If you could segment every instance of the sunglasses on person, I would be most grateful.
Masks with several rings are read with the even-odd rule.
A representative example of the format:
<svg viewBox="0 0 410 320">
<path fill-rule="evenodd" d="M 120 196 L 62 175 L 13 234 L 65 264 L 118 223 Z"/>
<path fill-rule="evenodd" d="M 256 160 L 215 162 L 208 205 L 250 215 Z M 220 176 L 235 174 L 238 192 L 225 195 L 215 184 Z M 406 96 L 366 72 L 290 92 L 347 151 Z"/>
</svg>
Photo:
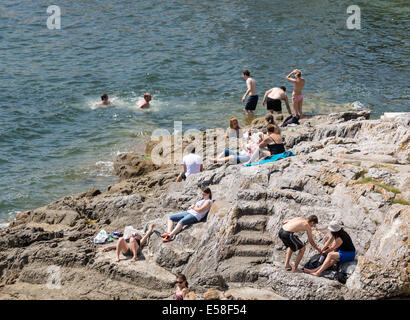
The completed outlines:
<svg viewBox="0 0 410 320">
<path fill-rule="evenodd" d="M 185 282 L 183 281 L 176 281 L 177 284 L 183 284 Z"/>
</svg>

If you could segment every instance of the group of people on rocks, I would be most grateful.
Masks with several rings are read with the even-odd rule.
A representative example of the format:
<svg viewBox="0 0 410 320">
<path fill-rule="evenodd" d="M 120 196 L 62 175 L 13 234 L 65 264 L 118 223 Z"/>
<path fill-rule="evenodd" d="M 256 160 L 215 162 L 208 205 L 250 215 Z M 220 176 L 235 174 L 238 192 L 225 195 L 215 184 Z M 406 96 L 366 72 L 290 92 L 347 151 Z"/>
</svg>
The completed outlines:
<svg viewBox="0 0 410 320">
<path fill-rule="evenodd" d="M 318 224 L 318 216 L 312 215 L 307 218 L 299 217 L 284 221 L 278 235 L 287 249 L 284 268 L 288 271 L 297 272 L 303 272 L 317 276 L 337 262 L 345 262 L 353 260 L 356 254 L 356 250 L 350 237 L 339 222 L 332 221 L 329 226 L 330 235 L 322 248 L 318 247 L 312 237 L 312 228 Z M 274 122 L 273 111 L 282 114 L 282 101 L 284 101 L 289 114 L 292 114 L 287 96 L 285 86 L 273 88 L 265 92 L 262 105 L 266 105 L 269 112 L 265 117 L 266 125 L 266 135 L 262 132 L 252 132 L 252 130 L 243 130 L 234 116 L 230 118 L 229 126 L 225 135 L 227 139 L 236 138 L 239 142 L 237 150 L 225 149 L 215 158 L 210 158 L 211 162 L 228 162 L 245 164 L 257 161 L 267 157 L 285 152 L 285 145 L 280 133 L 280 127 Z M 179 213 L 168 215 L 167 231 L 161 235 L 163 242 L 171 242 L 184 227 L 204 221 L 213 204 L 211 188 L 207 187 L 201 190 L 201 199 L 184 211 Z M 127 257 L 131 257 L 131 261 L 135 261 L 142 247 L 148 240 L 156 224 L 152 224 L 143 236 L 136 233 L 127 238 L 121 237 L 116 244 L 107 247 L 102 250 L 116 249 L 116 262 L 120 260 L 120 253 Z M 313 270 L 305 269 L 299 270 L 298 268 L 307 247 L 295 234 L 297 232 L 307 232 L 308 241 L 318 252 L 326 256 L 321 266 Z M 183 171 L 177 176 L 177 182 L 184 180 L 189 176 L 203 171 L 203 164 L 202 157 L 195 153 L 195 147 L 191 146 L 182 161 Z M 286 78 L 295 84 L 292 99 L 295 114 L 301 118 L 303 98 L 302 91 L 305 81 L 301 76 L 301 70 L 294 69 Z M 244 112 L 250 114 L 255 110 L 258 100 L 255 81 L 248 70 L 243 70 L 242 75 L 246 81 L 247 89 L 242 98 L 242 102 L 246 101 Z M 176 280 L 177 287 L 174 299 L 183 300 L 189 292 L 187 278 L 182 274 L 178 274 Z M 147 93 L 138 108 L 149 108 L 149 101 L 153 98 Z M 105 93 L 101 98 L 104 105 L 110 104 L 108 97 Z M 290 263 L 292 254 L 299 251 L 292 267 Z"/>
</svg>

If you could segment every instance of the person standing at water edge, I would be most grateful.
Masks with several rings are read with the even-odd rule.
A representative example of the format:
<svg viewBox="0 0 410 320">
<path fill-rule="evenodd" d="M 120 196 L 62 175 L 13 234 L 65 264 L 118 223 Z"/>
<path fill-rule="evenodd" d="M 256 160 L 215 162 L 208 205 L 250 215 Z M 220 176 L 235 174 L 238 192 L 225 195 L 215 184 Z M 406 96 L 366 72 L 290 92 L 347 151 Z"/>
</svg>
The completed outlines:
<svg viewBox="0 0 410 320">
<path fill-rule="evenodd" d="M 266 102 L 267 104 L 267 110 L 271 112 L 273 115 L 273 111 L 275 111 L 279 114 L 282 114 L 282 100 L 285 101 L 286 107 L 288 111 L 289 114 L 292 114 L 289 103 L 288 98 L 286 94 L 286 87 L 282 86 L 278 88 L 273 88 L 265 92 L 264 99 L 263 98 L 262 106 L 264 106 Z"/>
<path fill-rule="evenodd" d="M 295 113 L 301 118 L 303 117 L 302 108 L 303 100 L 303 96 L 302 91 L 304 87 L 305 83 L 305 79 L 303 78 L 302 77 L 302 73 L 299 69 L 295 69 L 286 77 L 287 79 L 288 80 L 294 83 L 294 89 L 292 95 L 292 102 Z M 290 77 L 294 74 L 295 78 Z"/>
<path fill-rule="evenodd" d="M 249 96 L 248 97 L 244 110 L 246 114 L 253 114 L 253 112 L 256 108 L 258 100 L 258 97 L 256 89 L 256 83 L 254 79 L 250 77 L 250 72 L 247 70 L 243 70 L 242 75 L 245 80 L 246 80 L 247 90 L 242 98 L 242 103 L 244 103 L 247 96 Z"/>
<path fill-rule="evenodd" d="M 308 239 L 311 245 L 320 253 L 322 253 L 321 249 L 317 246 L 313 239 L 312 234 L 311 228 L 316 226 L 318 222 L 317 216 L 311 214 L 307 219 L 299 217 L 284 221 L 284 223 L 279 232 L 279 237 L 287 248 L 285 264 L 285 269 L 289 271 L 292 270 L 292 272 L 296 272 L 299 270 L 297 268 L 303 256 L 306 249 L 305 244 L 293 233 L 298 232 L 307 231 Z M 293 267 L 289 264 L 292 254 L 297 251 L 299 251 L 297 256 Z"/>
<path fill-rule="evenodd" d="M 150 106 L 149 102 L 152 100 L 152 95 L 149 93 L 145 93 L 144 96 L 144 98 L 140 103 L 138 107 L 138 109 L 149 108 Z"/>
</svg>

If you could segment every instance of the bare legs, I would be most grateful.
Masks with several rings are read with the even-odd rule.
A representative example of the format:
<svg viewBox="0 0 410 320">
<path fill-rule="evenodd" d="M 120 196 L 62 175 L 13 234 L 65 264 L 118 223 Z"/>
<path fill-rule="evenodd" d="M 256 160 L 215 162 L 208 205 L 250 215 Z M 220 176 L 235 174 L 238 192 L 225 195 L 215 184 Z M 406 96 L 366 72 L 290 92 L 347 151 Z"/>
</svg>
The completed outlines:
<svg viewBox="0 0 410 320">
<path fill-rule="evenodd" d="M 321 266 L 317 268 L 311 270 L 307 269 L 304 269 L 304 272 L 316 276 L 320 276 L 322 272 L 329 268 L 330 267 L 337 262 L 338 262 L 339 258 L 339 253 L 337 252 L 331 252 L 330 254 L 329 252 L 325 260 Z"/>
<path fill-rule="evenodd" d="M 294 266 L 291 266 L 290 264 L 290 260 L 293 253 L 293 251 L 289 248 L 287 249 L 286 256 L 285 265 L 285 269 L 289 269 L 290 267 L 292 270 L 292 272 L 298 272 L 298 266 L 301 260 L 302 259 L 306 249 L 306 247 L 305 246 L 300 249 L 298 254 L 296 258 Z"/>
<path fill-rule="evenodd" d="M 116 249 L 116 262 L 117 262 L 121 261 L 119 257 L 120 253 L 124 253 L 124 254 L 129 250 L 131 250 L 133 254 L 133 258 L 131 260 L 132 262 L 136 261 L 138 249 L 138 245 L 136 241 L 133 237 L 129 239 L 131 240 L 130 241 L 129 246 L 123 237 L 122 237 L 118 240 L 117 244 L 106 247 L 101 250 L 104 252 L 112 249 Z"/>
<path fill-rule="evenodd" d="M 294 110 L 297 116 L 298 114 L 301 119 L 303 116 L 302 110 L 303 98 L 301 99 L 294 99 L 293 104 Z"/>
<path fill-rule="evenodd" d="M 182 224 L 178 223 L 174 229 L 172 231 L 173 225 L 173 221 L 169 219 L 168 222 L 168 228 L 167 232 L 168 232 L 170 237 L 173 237 L 182 230 L 183 226 Z"/>
</svg>

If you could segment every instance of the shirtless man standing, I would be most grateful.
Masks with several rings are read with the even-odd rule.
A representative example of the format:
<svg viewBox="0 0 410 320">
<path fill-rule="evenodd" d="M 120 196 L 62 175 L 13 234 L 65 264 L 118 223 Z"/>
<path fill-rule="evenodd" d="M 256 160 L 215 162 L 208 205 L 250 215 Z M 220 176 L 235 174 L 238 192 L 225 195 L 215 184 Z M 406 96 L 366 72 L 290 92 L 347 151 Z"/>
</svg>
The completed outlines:
<svg viewBox="0 0 410 320">
<path fill-rule="evenodd" d="M 311 228 L 316 226 L 318 222 L 317 216 L 311 214 L 307 219 L 299 217 L 289 220 L 284 221 L 284 225 L 279 232 L 279 237 L 287 248 L 285 264 L 285 269 L 288 271 L 296 272 L 300 271 L 297 268 L 304 254 L 306 248 L 305 246 L 298 237 L 294 235 L 294 231 L 295 232 L 307 231 L 308 239 L 311 245 L 320 253 L 323 251 L 317 246 L 312 237 L 312 232 Z M 289 264 L 291 257 L 292 253 L 297 251 L 300 250 L 296 258 L 295 263 L 293 267 Z"/>
<path fill-rule="evenodd" d="M 267 101 L 267 109 L 272 115 L 275 110 L 278 114 L 282 114 L 282 100 L 285 101 L 286 107 L 288 111 L 289 114 L 292 115 L 287 95 L 286 94 L 286 87 L 282 86 L 278 88 L 273 88 L 265 92 L 264 98 L 262 104 L 263 107 Z"/>
<path fill-rule="evenodd" d="M 254 79 L 250 77 L 250 72 L 247 70 L 243 70 L 242 73 L 243 78 L 246 80 L 247 90 L 242 98 L 242 103 L 244 103 L 247 96 L 249 95 L 244 110 L 246 114 L 253 114 L 253 112 L 256 108 L 258 100 L 258 97 L 256 89 L 256 83 Z"/>
<path fill-rule="evenodd" d="M 303 98 L 302 90 L 303 90 L 305 83 L 305 79 L 301 77 L 302 74 L 300 70 L 296 69 L 295 69 L 286 77 L 287 79 L 288 80 L 294 83 L 294 89 L 292 95 L 292 99 L 293 107 L 297 116 L 298 114 L 301 119 L 303 116 L 302 110 Z M 296 76 L 294 77 L 296 78 L 291 78 L 292 75 Z"/>
<path fill-rule="evenodd" d="M 152 100 L 152 95 L 149 93 L 145 93 L 144 96 L 144 98 L 140 103 L 138 107 L 138 109 L 149 108 L 150 106 L 149 102 Z"/>
</svg>

